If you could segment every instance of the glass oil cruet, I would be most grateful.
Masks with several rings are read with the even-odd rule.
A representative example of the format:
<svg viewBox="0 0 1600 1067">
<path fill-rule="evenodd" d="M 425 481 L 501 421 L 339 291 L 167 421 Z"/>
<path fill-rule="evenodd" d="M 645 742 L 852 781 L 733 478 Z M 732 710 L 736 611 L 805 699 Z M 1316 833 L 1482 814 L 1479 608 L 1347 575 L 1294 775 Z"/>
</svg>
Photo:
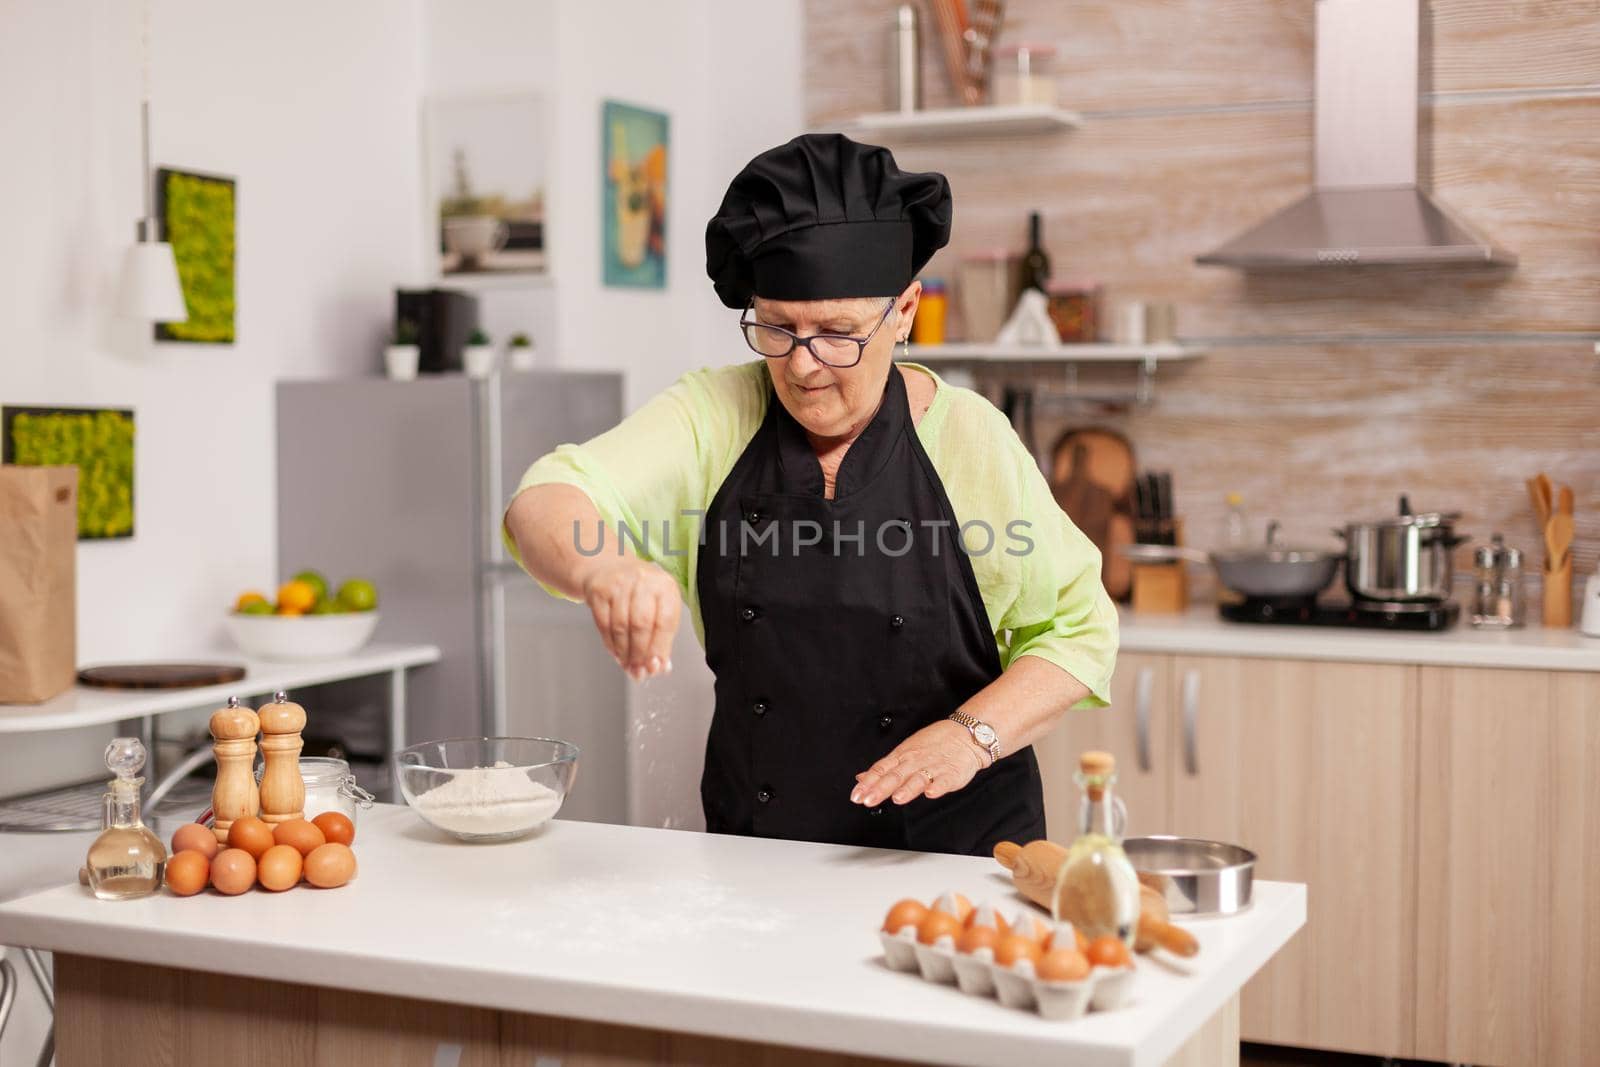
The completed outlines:
<svg viewBox="0 0 1600 1067">
<path fill-rule="evenodd" d="M 105 764 L 114 775 L 104 796 L 103 830 L 89 848 L 86 867 L 89 885 L 98 898 L 107 900 L 136 898 L 154 892 L 161 886 L 167 852 L 159 838 L 141 822 L 140 790 L 145 778 L 137 775 L 146 762 L 146 750 L 138 738 L 116 738 L 106 747 Z"/>
<path fill-rule="evenodd" d="M 1115 762 L 1112 754 L 1088 750 L 1080 756 L 1080 771 L 1074 776 L 1083 793 L 1079 811 L 1079 832 L 1058 872 L 1052 903 L 1052 917 L 1057 921 L 1069 921 L 1090 939 L 1110 934 L 1133 946 L 1141 907 L 1138 877 L 1120 844 L 1124 820 L 1122 807 L 1114 794 Z"/>
</svg>

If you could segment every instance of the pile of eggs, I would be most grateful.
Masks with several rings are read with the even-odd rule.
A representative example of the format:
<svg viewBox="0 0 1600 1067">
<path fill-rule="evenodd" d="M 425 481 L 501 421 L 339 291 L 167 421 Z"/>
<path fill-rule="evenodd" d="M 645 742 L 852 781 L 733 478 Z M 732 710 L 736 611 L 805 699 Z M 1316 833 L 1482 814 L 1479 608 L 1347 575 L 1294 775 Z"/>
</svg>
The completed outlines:
<svg viewBox="0 0 1600 1067">
<path fill-rule="evenodd" d="M 258 884 L 268 891 L 281 892 L 304 882 L 319 888 L 337 888 L 356 876 L 356 860 L 350 847 L 354 837 L 354 823 L 342 813 L 327 811 L 312 820 L 294 819 L 273 826 L 254 816 L 238 819 L 229 826 L 225 849 L 211 829 L 199 823 L 184 824 L 172 835 L 172 854 L 165 867 L 166 887 L 177 896 L 194 896 L 209 886 L 219 893 L 230 896 L 241 894 Z"/>
<path fill-rule="evenodd" d="M 966 897 L 954 892 L 944 894 L 930 906 L 913 899 L 900 900 L 889 911 L 878 933 L 891 969 L 920 972 L 930 982 L 954 983 L 964 992 L 980 996 L 995 995 L 1008 1006 L 1036 1010 L 1048 1018 L 1075 1018 L 1091 1008 L 1108 1009 L 1120 1006 L 1129 994 L 1134 965 L 1127 945 L 1113 934 L 1088 939 L 1070 923 L 1050 924 L 1024 904 L 1008 917 L 991 904 L 975 907 Z"/>
</svg>

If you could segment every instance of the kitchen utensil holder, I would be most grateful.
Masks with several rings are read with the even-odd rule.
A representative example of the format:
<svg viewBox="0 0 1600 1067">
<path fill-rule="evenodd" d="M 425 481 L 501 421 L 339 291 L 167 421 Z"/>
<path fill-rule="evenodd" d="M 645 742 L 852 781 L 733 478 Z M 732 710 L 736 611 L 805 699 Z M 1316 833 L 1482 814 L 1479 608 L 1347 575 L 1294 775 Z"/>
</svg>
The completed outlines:
<svg viewBox="0 0 1600 1067">
<path fill-rule="evenodd" d="M 1570 551 L 1566 556 L 1564 564 L 1557 570 L 1543 570 L 1543 623 L 1546 628 L 1570 628 L 1572 624 L 1572 567 Z"/>
<path fill-rule="evenodd" d="M 1131 607 L 1134 612 L 1149 614 L 1184 614 L 1189 607 L 1187 563 L 1180 561 L 1166 562 L 1134 562 L 1131 566 Z M 1167 519 L 1147 519 L 1136 523 L 1136 539 L 1141 543 L 1181 546 L 1183 542 L 1183 521 L 1180 516 Z"/>
</svg>

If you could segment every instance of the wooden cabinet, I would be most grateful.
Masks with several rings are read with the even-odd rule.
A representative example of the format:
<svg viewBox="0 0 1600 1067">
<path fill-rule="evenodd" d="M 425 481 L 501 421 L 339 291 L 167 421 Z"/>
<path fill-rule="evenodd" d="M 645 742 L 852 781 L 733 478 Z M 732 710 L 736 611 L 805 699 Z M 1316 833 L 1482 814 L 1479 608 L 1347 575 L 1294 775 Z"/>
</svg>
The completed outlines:
<svg viewBox="0 0 1600 1067">
<path fill-rule="evenodd" d="M 1240 1032 L 1248 1040 L 1409 1057 L 1415 980 L 1411 933 L 1416 894 L 1414 864 L 1417 670 L 1413 667 L 1290 660 L 1178 657 L 1175 666 L 1173 833 L 1239 843 L 1258 853 L 1257 877 L 1306 883 L 1308 887 L 1307 924 L 1244 990 Z"/>
<path fill-rule="evenodd" d="M 1110 709 L 1073 715 L 1040 749 L 1052 835 L 1065 840 L 1056 811 L 1076 804 L 1070 772 L 1081 748 L 1103 746 L 1117 755 L 1132 833 L 1174 833 L 1240 843 L 1260 854 L 1259 878 L 1305 882 L 1309 886 L 1307 926 L 1244 990 L 1241 1030 L 1244 1039 L 1402 1057 L 1412 1055 L 1415 958 L 1412 940 L 1415 881 L 1417 671 L 1416 667 L 1242 658 L 1127 655 L 1120 659 Z M 1139 691 L 1150 688 L 1149 771 L 1137 762 Z M 1162 819 L 1140 819 L 1139 812 L 1163 812 Z"/>
<path fill-rule="evenodd" d="M 1079 797 L 1073 778 L 1080 752 L 1093 748 L 1112 753 L 1117 759 L 1118 791 L 1128 810 L 1127 833 L 1139 835 L 1170 832 L 1170 725 L 1168 712 L 1171 669 L 1171 656 L 1126 654 L 1120 656 L 1111 687 L 1111 704 L 1107 708 L 1070 712 L 1060 727 L 1034 745 L 1043 778 L 1047 828 L 1051 839 L 1068 842 L 1076 833 Z"/>
<path fill-rule="evenodd" d="M 1600 1063 L 1600 790 L 1600 675 L 1528 671 L 1424 668 L 1421 686 L 1421 747 L 1425 756 L 1419 777 L 1417 1057 L 1489 1065 Z"/>
</svg>

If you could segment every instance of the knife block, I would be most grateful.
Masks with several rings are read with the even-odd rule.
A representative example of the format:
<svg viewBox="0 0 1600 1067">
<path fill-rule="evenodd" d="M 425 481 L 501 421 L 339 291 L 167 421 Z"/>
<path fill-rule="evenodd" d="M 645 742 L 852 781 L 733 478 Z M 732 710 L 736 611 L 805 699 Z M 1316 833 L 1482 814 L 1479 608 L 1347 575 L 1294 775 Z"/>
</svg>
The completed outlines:
<svg viewBox="0 0 1600 1067">
<path fill-rule="evenodd" d="M 1153 614 L 1183 614 L 1189 607 L 1187 565 L 1181 561 L 1165 563 L 1132 563 L 1132 584 L 1131 606 L 1134 613 Z M 1183 544 L 1181 519 L 1172 519 L 1170 523 L 1170 543 L 1177 546 Z"/>
</svg>

